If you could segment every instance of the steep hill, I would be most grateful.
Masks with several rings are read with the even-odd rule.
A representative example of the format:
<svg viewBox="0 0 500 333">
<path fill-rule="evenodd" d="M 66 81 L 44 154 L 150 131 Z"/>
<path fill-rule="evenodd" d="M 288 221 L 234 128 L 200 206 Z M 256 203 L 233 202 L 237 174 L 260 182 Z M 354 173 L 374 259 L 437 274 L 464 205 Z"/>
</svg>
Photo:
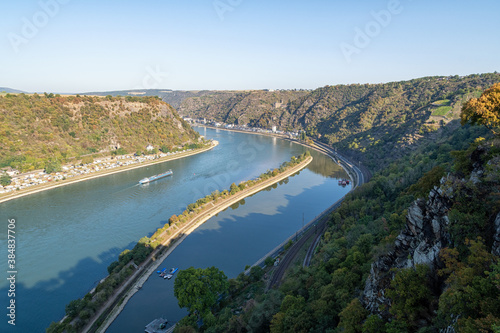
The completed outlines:
<svg viewBox="0 0 500 333">
<path fill-rule="evenodd" d="M 206 315 L 201 329 L 196 324 L 196 316 L 192 315 L 180 320 L 178 329 L 189 326 L 185 331 L 216 332 L 374 332 L 383 333 L 406 332 L 500 332 L 500 143 L 498 123 L 500 85 L 496 85 L 461 109 L 473 122 L 489 126 L 445 126 L 434 142 L 424 141 L 419 147 L 400 158 L 389 157 L 391 163 L 381 169 L 366 183 L 347 195 L 339 208 L 331 214 L 311 265 L 304 268 L 302 257 L 298 258 L 279 289 L 267 290 L 268 276 L 273 274 L 273 258 L 267 260 L 267 268 L 253 267 L 249 276 L 242 274 L 229 281 L 229 294 L 214 312 Z"/>
<path fill-rule="evenodd" d="M 262 91 L 218 93 L 186 98 L 178 109 L 180 114 L 196 118 L 206 118 L 221 122 L 269 128 L 274 125 L 283 130 L 306 130 L 308 135 L 319 139 L 353 155 L 354 159 L 361 159 L 375 169 L 388 163 L 387 156 L 400 157 L 417 148 L 425 138 L 435 140 L 440 136 L 440 129 L 459 117 L 461 105 L 471 97 L 477 97 L 486 87 L 500 81 L 500 74 L 494 73 L 461 77 L 429 77 L 406 81 L 383 84 L 347 85 L 328 86 L 311 91 Z"/>
<path fill-rule="evenodd" d="M 375 174 L 370 181 L 346 197 L 340 208 L 330 215 L 326 232 L 322 237 L 311 266 L 303 267 L 301 257 L 290 271 L 279 289 L 266 291 L 266 279 L 262 268 L 252 269 L 249 277 L 242 274 L 231 280 L 229 296 L 223 300 L 213 317 L 209 315 L 201 328 L 197 328 L 195 315 L 179 321 L 179 326 L 190 326 L 187 332 L 382 332 L 497 332 L 500 325 L 500 206 L 499 200 L 500 140 L 493 140 L 484 128 L 460 127 L 456 129 L 444 128 L 446 138 L 432 144 L 427 144 L 390 164 L 387 168 Z M 267 275 L 272 274 L 272 259 Z M 474 139 L 483 135 L 489 139 Z"/>
<path fill-rule="evenodd" d="M 42 95 L 8 94 L 0 97 L 0 167 L 8 166 L 24 171 L 43 168 L 48 161 L 66 162 L 72 159 L 85 155 L 102 152 L 108 154 L 112 151 L 133 153 L 137 151 L 145 151 L 147 145 L 151 144 L 157 149 L 161 148 L 168 149 L 197 141 L 199 135 L 186 123 L 182 120 L 171 106 L 155 97 L 144 97 L 108 98 L 71 96 L 66 97 L 50 94 Z"/>
</svg>

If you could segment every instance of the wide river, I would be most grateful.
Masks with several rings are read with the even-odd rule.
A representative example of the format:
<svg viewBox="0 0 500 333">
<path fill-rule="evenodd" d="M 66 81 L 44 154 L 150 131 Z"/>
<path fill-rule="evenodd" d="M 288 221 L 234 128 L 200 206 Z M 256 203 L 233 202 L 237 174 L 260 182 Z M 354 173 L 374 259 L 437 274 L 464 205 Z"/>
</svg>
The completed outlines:
<svg viewBox="0 0 500 333">
<path fill-rule="evenodd" d="M 0 281 L 0 307 L 5 312 L 0 318 L 0 332 L 44 332 L 51 322 L 60 320 L 64 316 L 66 303 L 82 297 L 107 275 L 107 267 L 124 250 L 132 247 L 142 236 L 149 236 L 159 227 L 163 226 L 171 215 L 181 213 L 188 204 L 214 191 L 228 189 L 231 183 L 251 179 L 308 149 L 284 140 L 270 137 L 202 128 L 196 128 L 203 135 L 221 142 L 214 150 L 186 158 L 73 184 L 31 195 L 0 204 L 0 219 L 3 230 L 0 234 L 0 264 L 4 277 Z M 314 160 L 306 169 L 278 184 L 249 197 L 206 222 L 177 247 L 161 266 L 179 268 L 216 266 L 224 271 L 229 278 L 236 277 L 247 264 L 252 264 L 303 226 L 303 215 L 306 223 L 347 193 L 351 188 L 338 186 L 337 179 L 347 177 L 343 170 L 324 155 L 311 150 Z M 165 316 L 174 323 L 187 313 L 179 308 L 173 293 L 173 280 L 163 280 L 154 274 L 132 298 L 107 332 L 143 332 L 146 324 L 157 317 Z M 16 267 L 15 296 L 9 298 L 7 229 L 8 219 L 15 219 L 16 253 Z M 137 185 L 138 179 L 159 173 L 167 169 L 173 169 L 173 175 L 144 186 Z M 8 325 L 7 308 L 11 299 L 15 299 L 16 326 Z"/>
</svg>

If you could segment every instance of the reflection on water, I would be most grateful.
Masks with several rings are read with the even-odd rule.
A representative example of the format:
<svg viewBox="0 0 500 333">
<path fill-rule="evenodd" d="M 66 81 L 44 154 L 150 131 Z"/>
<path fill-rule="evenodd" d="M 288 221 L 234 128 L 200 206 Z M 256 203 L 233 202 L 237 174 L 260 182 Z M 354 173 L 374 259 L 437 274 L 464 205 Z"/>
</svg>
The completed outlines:
<svg viewBox="0 0 500 333">
<path fill-rule="evenodd" d="M 328 158 L 316 158 L 309 164 L 308 169 L 317 174 L 321 175 L 325 177 L 340 179 L 346 178 L 345 171 L 337 164 L 332 162 L 332 160 Z"/>
<path fill-rule="evenodd" d="M 143 235 L 151 235 L 158 227 L 162 227 L 171 215 L 180 213 L 191 203 L 215 190 L 229 189 L 230 184 L 252 179 L 269 169 L 275 168 L 285 161 L 304 152 L 307 148 L 281 140 L 273 140 L 269 137 L 204 129 L 206 137 L 216 139 L 221 143 L 211 151 L 197 155 L 49 190 L 0 204 L 0 221 L 16 218 L 18 286 L 17 300 L 19 320 L 16 328 L 21 332 L 42 332 L 51 322 L 63 318 L 65 305 L 70 301 L 83 296 L 101 279 L 107 275 L 107 267 L 123 250 L 131 248 Z M 327 165 L 326 157 L 316 152 L 311 152 L 315 159 L 306 170 L 279 185 L 248 198 L 235 209 L 229 209 L 209 221 L 222 225 L 193 238 L 199 243 L 182 251 L 186 255 L 178 261 L 198 263 L 200 258 L 219 256 L 221 245 L 235 247 L 226 255 L 233 255 L 224 264 L 228 272 L 238 272 L 266 247 L 279 243 L 282 237 L 295 231 L 297 227 L 294 215 L 305 211 L 306 219 L 321 211 L 348 189 L 341 188 L 331 179 L 310 171 L 316 163 Z M 249 240 L 257 249 L 238 247 L 230 241 L 237 234 L 248 231 L 244 228 L 252 229 L 257 240 Z M 137 186 L 138 180 L 169 169 L 173 169 L 173 176 L 156 181 L 146 186 Z M 260 244 L 259 227 L 268 228 L 269 237 Z M 0 294 L 6 295 L 7 282 L 4 278 L 0 283 Z M 6 233 L 0 233 L 0 248 L 6 248 Z M 203 239 L 206 234 L 220 234 L 221 239 Z M 227 233 L 225 229 L 232 218 L 235 230 Z M 7 267 L 7 256 L 0 256 L 0 267 Z M 5 320 L 0 325 L 0 332 L 9 331 Z M 266 201 L 260 202 L 254 199 L 264 197 Z M 268 221 L 274 217 L 283 222 Z M 191 251 L 202 251 L 204 256 Z M 195 260 L 188 256 L 199 256 Z"/>
<path fill-rule="evenodd" d="M 236 209 L 227 209 L 205 223 L 188 236 L 160 266 L 165 267 L 178 267 L 182 270 L 192 266 L 202 268 L 215 266 L 223 270 L 229 278 L 235 278 L 244 268 L 246 264 L 251 265 L 303 226 L 303 217 L 309 221 L 331 204 L 347 193 L 348 189 L 337 186 L 337 181 L 312 172 L 306 168 L 296 176 L 288 178 L 287 184 L 272 186 L 252 196 L 247 197 L 243 205 L 240 203 Z M 176 299 L 173 294 L 173 282 L 166 283 L 157 277 L 151 276 L 140 291 L 133 296 L 115 322 L 110 327 L 107 332 L 114 333 L 129 331 L 140 331 L 149 321 L 164 315 L 175 322 L 186 315 L 186 311 L 178 307 Z"/>
</svg>

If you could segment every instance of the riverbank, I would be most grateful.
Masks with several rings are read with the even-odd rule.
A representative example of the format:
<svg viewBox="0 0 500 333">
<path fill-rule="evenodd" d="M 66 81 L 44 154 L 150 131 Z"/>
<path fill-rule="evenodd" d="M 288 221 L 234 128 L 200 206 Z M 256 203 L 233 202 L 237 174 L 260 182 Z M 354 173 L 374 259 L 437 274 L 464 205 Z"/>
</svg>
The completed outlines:
<svg viewBox="0 0 500 333">
<path fill-rule="evenodd" d="M 97 328 L 97 332 L 104 332 L 124 308 L 129 299 L 136 293 L 159 266 L 185 238 L 205 222 L 213 216 L 245 198 L 289 177 L 307 166 L 312 161 L 312 157 L 308 156 L 305 160 L 285 171 L 277 175 L 236 193 L 227 198 L 217 200 L 216 202 L 211 202 L 200 212 L 190 220 L 173 231 L 151 255 L 149 255 L 145 262 L 139 265 L 132 275 L 124 282 L 106 302 L 87 324 L 82 332 L 94 332 Z M 96 328 L 96 323 L 100 320 L 104 320 L 100 327 Z M 102 316 L 106 316 L 105 320 Z"/>
<path fill-rule="evenodd" d="M 61 180 L 34 186 L 30 188 L 24 189 L 6 194 L 0 195 L 0 203 L 15 199 L 32 194 L 37 193 L 72 184 L 88 180 L 111 175 L 126 171 L 153 165 L 156 164 L 174 160 L 190 156 L 205 152 L 214 148 L 219 144 L 217 141 L 213 141 L 210 147 L 202 148 L 167 156 L 150 161 L 123 166 L 114 169 L 98 171 L 91 174 L 74 177 L 70 179 Z"/>
</svg>

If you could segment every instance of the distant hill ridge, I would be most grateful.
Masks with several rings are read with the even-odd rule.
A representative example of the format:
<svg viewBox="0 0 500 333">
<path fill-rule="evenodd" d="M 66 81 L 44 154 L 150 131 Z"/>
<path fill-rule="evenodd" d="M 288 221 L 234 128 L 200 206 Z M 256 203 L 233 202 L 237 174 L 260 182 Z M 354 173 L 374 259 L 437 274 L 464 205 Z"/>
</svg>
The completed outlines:
<svg viewBox="0 0 500 333">
<path fill-rule="evenodd" d="M 311 91 L 282 91 L 216 92 L 184 99 L 177 110 L 181 115 L 240 125 L 247 125 L 268 128 L 275 126 L 283 130 L 305 130 L 309 136 L 319 139 L 345 152 L 349 152 L 354 159 L 361 159 L 374 169 L 386 166 L 388 156 L 394 157 L 403 156 L 410 150 L 415 150 L 424 139 L 436 140 L 440 135 L 442 126 L 456 126 L 462 104 L 470 98 L 479 96 L 484 89 L 500 81 L 500 74 L 496 73 L 478 75 L 441 77 L 428 77 L 405 81 L 380 84 L 359 84 L 328 86 Z"/>
<path fill-rule="evenodd" d="M 10 88 L 4 87 L 0 87 L 0 93 L 26 93 L 24 92 L 23 91 Z"/>
</svg>

